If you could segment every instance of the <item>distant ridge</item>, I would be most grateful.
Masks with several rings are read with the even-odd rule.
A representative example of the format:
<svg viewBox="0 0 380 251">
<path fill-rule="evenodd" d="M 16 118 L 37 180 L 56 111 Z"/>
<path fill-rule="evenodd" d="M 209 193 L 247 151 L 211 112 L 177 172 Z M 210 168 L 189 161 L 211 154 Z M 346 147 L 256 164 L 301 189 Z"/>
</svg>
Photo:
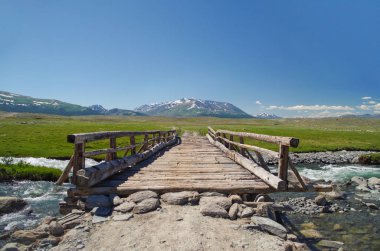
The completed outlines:
<svg viewBox="0 0 380 251">
<path fill-rule="evenodd" d="M 225 118 L 252 118 L 252 116 L 235 106 L 229 103 L 216 101 L 206 100 L 191 98 L 183 98 L 178 100 L 152 104 L 148 105 L 143 105 L 139 107 L 135 108 L 135 111 L 145 113 L 152 116 L 184 117 L 196 117 L 205 116 Z"/>
<path fill-rule="evenodd" d="M 380 114 L 362 114 L 358 115 L 354 114 L 349 114 L 340 116 L 342 118 L 380 118 Z"/>
<path fill-rule="evenodd" d="M 116 109 L 118 108 L 108 110 L 100 105 L 94 105 L 87 107 L 82 106 L 68 103 L 53 99 L 42 99 L 30 97 L 3 91 L 0 91 L 0 111 L 13 112 L 21 112 L 34 113 L 51 114 L 68 116 L 87 115 L 112 115 L 135 116 L 141 116 L 146 115 L 139 112 L 128 110 L 120 109 Z"/>
<path fill-rule="evenodd" d="M 253 118 L 264 119 L 277 119 L 282 118 L 274 114 L 262 113 L 259 114 L 252 117 L 255 117 Z"/>
</svg>

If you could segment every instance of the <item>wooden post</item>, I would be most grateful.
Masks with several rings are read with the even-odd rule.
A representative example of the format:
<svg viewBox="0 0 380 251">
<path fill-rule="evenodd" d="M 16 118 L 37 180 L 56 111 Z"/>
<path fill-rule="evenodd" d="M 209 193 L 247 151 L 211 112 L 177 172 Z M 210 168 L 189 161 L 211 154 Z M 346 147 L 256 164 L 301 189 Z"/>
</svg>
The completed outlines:
<svg viewBox="0 0 380 251">
<path fill-rule="evenodd" d="M 288 180 L 287 178 L 288 172 L 289 146 L 281 145 L 280 144 L 279 156 L 278 173 L 278 177 L 286 182 L 286 187 L 288 184 Z"/>
<path fill-rule="evenodd" d="M 130 143 L 131 147 L 133 145 L 135 145 L 135 136 L 133 135 L 134 136 L 130 136 Z M 131 155 L 137 154 L 136 153 L 136 147 L 135 147 L 131 149 Z"/>
<path fill-rule="evenodd" d="M 84 153 L 85 148 L 85 144 L 83 143 L 76 143 L 75 146 L 74 152 L 73 169 L 72 184 L 76 184 L 77 180 L 77 171 L 78 171 L 85 168 L 85 159 L 83 155 Z"/>
<path fill-rule="evenodd" d="M 225 133 L 222 133 L 222 138 L 226 139 L 227 138 Z M 221 142 L 223 143 L 225 147 L 228 147 L 228 144 L 224 141 Z"/>
<path fill-rule="evenodd" d="M 232 135 L 230 135 L 229 138 L 230 141 L 233 141 L 234 140 L 234 136 Z M 233 148 L 232 144 L 229 144 L 229 149 L 231 150 Z"/>
<path fill-rule="evenodd" d="M 106 157 L 106 160 L 109 161 L 113 160 L 117 158 L 117 153 L 115 152 L 111 152 L 113 153 L 108 153 Z M 116 147 L 116 139 L 115 137 L 111 137 L 110 140 L 110 148 L 115 149 Z"/>
<path fill-rule="evenodd" d="M 246 156 L 245 151 L 245 149 L 241 147 L 240 150 L 240 154 L 243 154 L 241 155 Z M 244 137 L 240 136 L 239 139 L 240 144 L 244 144 Z"/>
</svg>

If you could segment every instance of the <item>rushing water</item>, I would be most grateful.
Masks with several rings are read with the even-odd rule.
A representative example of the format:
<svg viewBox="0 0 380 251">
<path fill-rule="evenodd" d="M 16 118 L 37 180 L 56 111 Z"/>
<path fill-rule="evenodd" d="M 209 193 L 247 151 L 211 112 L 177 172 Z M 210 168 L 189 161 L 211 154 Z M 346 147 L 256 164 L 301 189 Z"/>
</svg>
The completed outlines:
<svg viewBox="0 0 380 251">
<path fill-rule="evenodd" d="M 290 221 L 298 231 L 306 227 L 305 223 L 311 222 L 315 225 L 315 229 L 322 235 L 324 239 L 340 241 L 344 242 L 351 250 L 380 250 L 380 241 L 378 238 L 380 231 L 380 218 L 379 211 L 370 210 L 355 198 L 365 199 L 365 201 L 371 201 L 379 205 L 380 199 L 380 193 L 360 194 L 354 191 L 353 187 L 348 187 L 344 189 L 347 194 L 347 199 L 338 203 L 348 204 L 356 210 L 345 213 L 321 214 L 323 215 L 313 216 L 298 214 L 292 214 L 287 216 Z M 19 212 L 0 216 L 0 232 L 7 230 L 27 228 L 32 228 L 44 217 L 48 215 L 55 216 L 59 215 L 58 208 L 58 202 L 63 199 L 69 185 L 57 186 L 53 182 L 38 181 L 40 182 L 22 181 L 7 183 L 0 183 L 0 196 L 14 196 L 24 198 L 28 204 L 27 208 Z M 302 175 L 315 180 L 331 180 L 343 184 L 354 176 L 373 177 L 380 177 L 380 166 L 369 166 L 347 164 L 343 165 L 310 165 L 296 166 Z M 22 160 L 30 164 L 57 168 L 62 169 L 67 165 L 68 161 L 62 160 L 54 160 L 42 158 L 14 158 L 15 162 Z M 281 193 L 273 196 L 277 199 L 282 200 L 293 197 L 299 197 L 304 196 L 313 198 L 317 195 L 314 193 Z M 311 248 L 316 250 L 320 248 L 316 245 L 318 240 L 311 239 L 304 239 L 309 243 Z M 86 166 L 90 166 L 96 164 L 94 160 L 86 160 Z"/>
</svg>

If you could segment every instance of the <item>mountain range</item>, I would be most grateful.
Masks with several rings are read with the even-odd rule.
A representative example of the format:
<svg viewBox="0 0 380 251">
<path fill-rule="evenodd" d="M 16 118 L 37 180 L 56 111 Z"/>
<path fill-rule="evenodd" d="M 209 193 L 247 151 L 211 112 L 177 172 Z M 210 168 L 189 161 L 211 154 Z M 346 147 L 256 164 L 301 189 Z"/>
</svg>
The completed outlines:
<svg viewBox="0 0 380 251">
<path fill-rule="evenodd" d="M 41 99 L 3 91 L 0 91 L 0 111 L 11 112 L 23 112 L 34 113 L 51 114 L 68 116 L 87 115 L 105 115 L 128 116 L 157 116 L 180 117 L 194 117 L 205 116 L 225 118 L 247 118 L 270 119 L 276 119 L 281 117 L 265 113 L 262 113 L 256 116 L 252 116 L 235 106 L 229 103 L 191 98 L 183 98 L 178 100 L 147 105 L 143 105 L 133 110 L 114 108 L 109 110 L 98 104 L 87 107 L 60 101 L 55 99 Z"/>
</svg>

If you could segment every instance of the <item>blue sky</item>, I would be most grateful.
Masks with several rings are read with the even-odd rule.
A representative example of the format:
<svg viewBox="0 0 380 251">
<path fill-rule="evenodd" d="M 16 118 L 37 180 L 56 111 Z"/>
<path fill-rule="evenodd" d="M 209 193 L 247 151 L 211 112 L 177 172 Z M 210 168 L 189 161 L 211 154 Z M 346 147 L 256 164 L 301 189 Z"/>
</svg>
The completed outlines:
<svg viewBox="0 0 380 251">
<path fill-rule="evenodd" d="M 119 108 L 132 109 L 143 104 L 192 97 L 230 102 L 251 114 L 263 112 L 273 113 L 283 116 L 330 116 L 348 113 L 380 113 L 380 1 L 209 1 L 205 0 L 193 1 L 144 1 L 24 1 L 0 0 L 0 90 L 8 91 L 42 98 L 52 98 L 83 105 L 101 104 L 107 108 Z"/>
</svg>

